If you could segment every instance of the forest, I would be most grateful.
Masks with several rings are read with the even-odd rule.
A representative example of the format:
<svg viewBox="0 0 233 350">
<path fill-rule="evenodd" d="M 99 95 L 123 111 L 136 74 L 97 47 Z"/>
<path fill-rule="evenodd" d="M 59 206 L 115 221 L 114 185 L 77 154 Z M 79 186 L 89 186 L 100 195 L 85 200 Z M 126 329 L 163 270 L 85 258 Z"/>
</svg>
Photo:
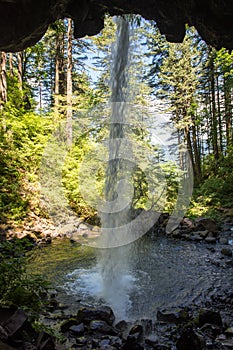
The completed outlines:
<svg viewBox="0 0 233 350">
<path fill-rule="evenodd" d="M 46 222 L 50 224 L 53 210 L 59 210 L 56 220 L 62 220 L 59 216 L 63 210 L 59 193 L 53 188 L 57 181 L 53 175 L 47 185 L 43 185 L 45 150 L 51 162 L 59 162 L 60 158 L 54 157 L 53 148 L 63 158 L 61 167 L 55 169 L 59 174 L 63 193 L 70 208 L 86 225 L 101 226 L 96 207 L 96 194 L 103 196 L 105 172 L 103 166 L 97 167 L 95 160 L 96 147 L 108 136 L 109 125 L 107 108 L 111 97 L 111 51 L 115 36 L 116 24 L 110 16 L 106 16 L 104 29 L 96 36 L 73 40 L 72 19 L 60 20 L 51 25 L 43 38 L 35 45 L 17 53 L 0 52 L 0 208 L 0 306 L 19 306 L 30 312 L 37 327 L 38 314 L 44 304 L 43 296 L 48 287 L 47 282 L 40 276 L 26 274 L 26 255 L 35 243 L 32 238 L 24 240 L 26 231 L 35 223 Z M 233 53 L 224 48 L 218 50 L 205 43 L 193 27 L 187 27 L 183 43 L 169 43 L 160 32 L 153 21 L 146 21 L 138 16 L 129 16 L 132 40 L 129 72 L 130 98 L 139 116 L 132 125 L 132 140 L 153 156 L 154 163 L 159 164 L 164 173 L 167 188 L 161 212 L 169 215 L 173 212 L 177 195 L 180 173 L 172 161 L 166 162 L 163 148 L 154 142 L 152 128 L 154 111 L 164 116 L 176 131 L 178 144 L 184 143 L 187 149 L 193 172 L 192 198 L 184 215 L 190 222 L 200 218 L 214 219 L 219 228 L 224 221 L 233 222 L 233 129 L 232 125 L 233 103 Z M 134 191 L 133 210 L 148 210 L 154 202 L 142 169 L 136 167 L 133 174 Z M 159 186 L 156 170 L 149 169 L 152 186 Z M 85 174 L 93 174 L 93 181 L 89 184 Z M 49 204 L 45 196 L 55 197 L 53 204 Z M 82 182 L 86 184 L 86 193 L 82 186 Z"/>
</svg>

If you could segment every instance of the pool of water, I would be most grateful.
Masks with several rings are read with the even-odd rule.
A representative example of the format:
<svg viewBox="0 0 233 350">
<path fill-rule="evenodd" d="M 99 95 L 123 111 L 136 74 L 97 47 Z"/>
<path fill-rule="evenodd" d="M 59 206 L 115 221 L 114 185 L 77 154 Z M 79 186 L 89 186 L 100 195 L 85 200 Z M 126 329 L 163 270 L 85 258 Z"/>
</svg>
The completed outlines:
<svg viewBox="0 0 233 350">
<path fill-rule="evenodd" d="M 102 303 L 109 304 L 113 309 L 118 319 L 123 318 L 135 319 L 146 317 L 153 318 L 156 314 L 157 308 L 188 305 L 201 302 L 206 296 L 209 291 L 217 288 L 227 281 L 233 282 L 233 267 L 224 268 L 215 263 L 219 255 L 208 249 L 208 246 L 198 243 L 170 240 L 163 238 L 152 239 L 144 237 L 130 245 L 108 251 L 109 256 L 114 262 L 110 281 L 107 292 L 103 293 L 103 278 L 98 261 L 100 250 L 72 243 L 67 240 L 59 240 L 52 244 L 36 250 L 31 254 L 28 265 L 30 270 L 44 275 L 59 292 L 59 296 L 65 304 L 69 305 L 73 308 L 80 302 L 90 305 L 97 305 Z M 127 255 L 127 266 L 122 265 L 122 257 Z M 117 281 L 113 272 L 119 270 Z M 117 268 L 120 263 L 121 271 Z"/>
</svg>

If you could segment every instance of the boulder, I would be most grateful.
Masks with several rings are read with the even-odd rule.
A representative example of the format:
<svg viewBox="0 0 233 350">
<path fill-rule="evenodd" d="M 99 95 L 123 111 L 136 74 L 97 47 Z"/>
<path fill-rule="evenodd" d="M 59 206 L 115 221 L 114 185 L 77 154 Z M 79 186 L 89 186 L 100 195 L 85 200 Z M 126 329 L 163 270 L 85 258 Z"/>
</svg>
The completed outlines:
<svg viewBox="0 0 233 350">
<path fill-rule="evenodd" d="M 76 319 L 77 318 L 68 318 L 70 319 L 66 320 L 61 324 L 60 329 L 62 333 L 63 333 L 67 332 L 70 328 L 71 327 L 78 324 L 78 323 Z"/>
<path fill-rule="evenodd" d="M 206 244 L 207 243 L 213 244 L 216 243 L 217 239 L 214 237 L 206 237 L 205 240 Z"/>
<path fill-rule="evenodd" d="M 134 335 L 129 335 L 127 338 L 127 339 L 124 345 L 123 344 L 122 350 L 144 350 L 144 347 L 136 341 L 138 340 L 136 338 Z"/>
<path fill-rule="evenodd" d="M 207 218 L 197 218 L 195 221 L 196 226 L 196 230 L 201 231 L 207 230 L 208 231 L 213 233 L 217 233 L 218 231 L 218 227 L 216 223 L 213 219 Z"/>
<path fill-rule="evenodd" d="M 150 334 L 152 335 L 147 336 L 145 339 L 145 343 L 151 346 L 153 346 L 154 349 L 155 345 L 158 345 L 158 340 L 159 340 L 158 336 L 154 335 Z"/>
<path fill-rule="evenodd" d="M 192 230 L 193 230 L 195 226 L 193 221 L 192 220 L 188 218 L 184 218 L 180 224 L 182 227 L 191 229 Z"/>
<path fill-rule="evenodd" d="M 232 249 L 230 248 L 225 247 L 221 249 L 221 254 L 226 256 L 231 257 L 232 255 Z"/>
<path fill-rule="evenodd" d="M 179 324 L 183 322 L 183 321 L 187 319 L 188 315 L 186 311 L 181 309 L 169 309 L 171 310 L 165 309 L 167 310 L 158 310 L 157 315 L 157 320 L 160 321 L 167 323 L 172 323 Z"/>
<path fill-rule="evenodd" d="M 228 238 L 224 237 L 220 237 L 219 242 L 221 244 L 228 244 Z"/>
<path fill-rule="evenodd" d="M 41 332 L 38 337 L 37 341 L 37 345 L 36 349 L 39 350 L 54 350 L 56 349 L 56 345 L 53 337 L 49 334 L 45 332 Z"/>
<path fill-rule="evenodd" d="M 16 349 L 4 343 L 0 340 L 0 349 L 3 350 L 14 350 Z"/>
<path fill-rule="evenodd" d="M 115 335 L 117 334 L 116 330 L 105 321 L 101 320 L 92 320 L 90 323 L 90 330 L 93 332 L 101 333 L 104 334 Z"/>
<path fill-rule="evenodd" d="M 89 307 L 84 307 L 80 309 L 79 310 L 77 314 L 77 319 L 79 323 L 89 324 L 92 320 L 99 320 L 107 322 L 110 325 L 112 325 L 115 319 L 114 313 L 113 312 L 111 308 L 107 306 L 101 306 L 97 308 Z"/>
<path fill-rule="evenodd" d="M 70 330 L 74 335 L 79 336 L 83 335 L 85 330 L 84 325 L 83 323 L 82 323 L 78 325 L 74 325 L 69 328 L 69 332 Z"/>
<path fill-rule="evenodd" d="M 176 344 L 177 350 L 203 350 L 206 348 L 205 345 L 205 341 L 202 335 L 190 328 L 183 331 L 181 335 Z"/>
<path fill-rule="evenodd" d="M 129 336 L 127 337 L 131 337 L 129 338 L 134 339 L 135 343 L 141 343 L 143 339 L 143 329 L 142 325 L 136 324 L 130 329 Z"/>
<path fill-rule="evenodd" d="M 204 230 L 202 231 L 197 231 L 194 233 L 200 236 L 200 237 L 205 238 L 208 236 L 209 231 L 208 230 Z"/>
<path fill-rule="evenodd" d="M 212 339 L 219 335 L 222 331 L 222 327 L 211 324 L 206 323 L 206 324 L 203 325 L 200 329 L 202 332 L 203 333 L 208 336 L 208 337 Z"/>
<path fill-rule="evenodd" d="M 209 324 L 216 325 L 221 327 L 222 325 L 222 319 L 220 313 L 212 310 L 206 309 L 201 309 L 198 316 L 198 323 L 199 327 L 201 327 L 205 324 Z"/>
<path fill-rule="evenodd" d="M 152 319 L 143 318 L 142 320 L 141 318 L 141 323 L 143 327 L 144 334 L 147 335 L 151 335 L 153 331 L 153 323 Z"/>
<path fill-rule="evenodd" d="M 0 325 L 0 340 L 5 341 L 9 340 L 8 339 L 8 334 L 6 330 Z"/>
<path fill-rule="evenodd" d="M 228 328 L 227 328 L 224 333 L 228 335 L 233 336 L 233 326 Z"/>
<path fill-rule="evenodd" d="M 17 309 L 12 316 L 8 318 L 5 322 L 2 323 L 2 327 L 4 328 L 8 335 L 9 340 L 10 339 L 15 337 L 17 333 L 20 333 L 24 327 L 26 323 L 27 319 L 27 317 L 23 310 L 19 309 Z"/>
<path fill-rule="evenodd" d="M 81 346 L 85 346 L 87 343 L 87 337 L 84 336 L 76 338 L 76 343 L 78 347 Z"/>
</svg>

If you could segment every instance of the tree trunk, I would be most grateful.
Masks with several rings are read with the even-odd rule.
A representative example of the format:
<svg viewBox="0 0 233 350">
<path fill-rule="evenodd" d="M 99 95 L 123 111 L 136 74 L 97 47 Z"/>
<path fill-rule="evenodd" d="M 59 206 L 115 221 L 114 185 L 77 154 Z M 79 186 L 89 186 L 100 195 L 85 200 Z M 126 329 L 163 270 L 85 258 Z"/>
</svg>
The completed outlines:
<svg viewBox="0 0 233 350">
<path fill-rule="evenodd" d="M 65 36 L 63 31 L 61 35 L 61 39 L 60 46 L 61 44 L 60 50 L 60 54 L 59 71 L 59 92 L 61 95 L 65 95 L 66 93 L 66 77 L 65 70 L 66 72 L 65 62 L 65 58 L 64 60 L 65 54 Z"/>
<path fill-rule="evenodd" d="M 14 73 L 13 64 L 13 54 L 11 53 L 9 53 L 9 65 L 10 77 L 13 77 Z"/>
<path fill-rule="evenodd" d="M 232 139 L 232 120 L 231 101 L 231 97 L 230 90 L 228 85 L 227 78 L 224 77 L 224 101 L 225 113 L 226 131 L 226 142 L 227 148 L 231 145 Z"/>
<path fill-rule="evenodd" d="M 55 73 L 54 92 L 54 111 L 56 120 L 58 120 L 59 116 L 59 87 L 60 71 L 59 73 L 60 65 L 60 54 L 61 48 L 60 39 L 60 35 L 59 30 L 56 34 L 56 47 L 55 66 Z"/>
<path fill-rule="evenodd" d="M 217 95 L 217 103 L 218 117 L 219 133 L 218 144 L 219 150 L 221 153 L 222 156 L 223 154 L 223 133 L 222 126 L 221 109 L 220 92 L 219 82 L 219 78 L 218 75 L 216 79 Z"/>
<path fill-rule="evenodd" d="M 211 94 L 212 114 L 212 140 L 214 156 L 215 160 L 218 160 L 219 156 L 218 141 L 218 137 L 217 120 L 217 116 L 215 90 L 215 84 L 214 57 L 212 52 L 211 54 L 209 66 L 210 70 L 210 82 Z"/>
<path fill-rule="evenodd" d="M 192 130 L 192 139 L 194 158 L 194 167 L 195 167 L 194 171 L 197 183 L 200 183 L 202 176 L 201 170 L 201 166 L 200 151 L 198 147 L 198 141 L 197 136 L 196 127 L 193 121 Z"/>
<path fill-rule="evenodd" d="M 4 105 L 7 100 L 7 83 L 6 66 L 6 53 L 4 52 L 0 52 L 0 110 L 2 110 Z"/>
<path fill-rule="evenodd" d="M 184 131 L 185 139 L 187 143 L 187 147 L 190 157 L 192 166 L 194 171 L 194 175 L 196 176 L 195 169 L 195 163 L 193 153 L 191 138 L 190 133 L 189 127 L 187 124 L 184 129 Z"/>
<path fill-rule="evenodd" d="M 72 92 L 73 94 L 72 87 L 72 20 L 68 18 L 68 34 L 67 32 L 68 37 L 67 56 L 67 124 L 66 128 L 67 134 L 67 145 L 70 147 L 72 143 Z"/>
<path fill-rule="evenodd" d="M 18 52 L 17 56 L 18 62 L 18 76 L 19 88 L 21 92 L 23 89 L 23 52 Z"/>
<path fill-rule="evenodd" d="M 41 110 L 43 106 L 42 103 L 42 83 L 43 82 L 39 81 L 39 109 Z"/>
</svg>

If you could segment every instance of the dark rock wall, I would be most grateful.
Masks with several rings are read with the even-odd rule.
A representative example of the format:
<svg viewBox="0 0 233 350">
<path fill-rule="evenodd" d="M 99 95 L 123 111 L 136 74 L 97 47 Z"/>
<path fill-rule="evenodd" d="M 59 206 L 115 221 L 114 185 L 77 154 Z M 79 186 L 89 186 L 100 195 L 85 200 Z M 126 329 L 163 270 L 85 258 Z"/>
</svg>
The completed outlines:
<svg viewBox="0 0 233 350">
<path fill-rule="evenodd" d="M 133 13 L 142 15 L 145 19 L 152 19 L 156 21 L 162 33 L 166 35 L 168 41 L 177 42 L 181 42 L 185 34 L 185 24 L 194 25 L 204 40 L 208 43 L 218 48 L 223 46 L 229 49 L 233 49 L 233 0 L 227 0 L 145 0 L 54 0 L 0 0 L 0 50 L 9 51 L 19 51 L 37 42 L 45 32 L 49 24 L 59 18 L 70 17 L 74 20 L 75 26 L 75 32 L 74 34 L 76 38 L 88 35 L 96 35 L 103 27 L 103 19 L 106 12 L 112 15 L 127 13 Z"/>
</svg>

